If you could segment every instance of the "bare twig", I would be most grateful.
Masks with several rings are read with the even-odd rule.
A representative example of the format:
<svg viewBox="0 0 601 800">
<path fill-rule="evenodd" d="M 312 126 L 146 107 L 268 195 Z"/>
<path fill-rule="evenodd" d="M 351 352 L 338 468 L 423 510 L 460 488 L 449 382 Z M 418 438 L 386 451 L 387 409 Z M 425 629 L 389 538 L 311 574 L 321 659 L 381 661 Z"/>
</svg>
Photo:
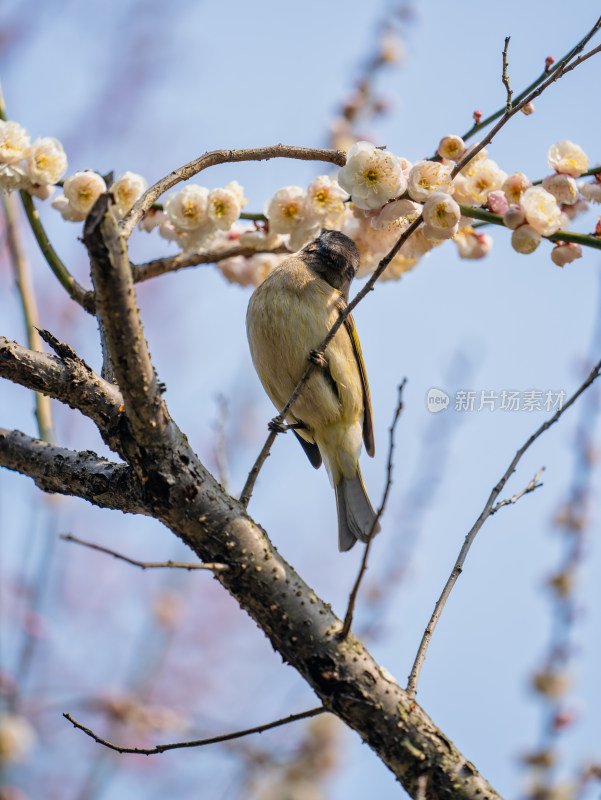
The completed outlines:
<svg viewBox="0 0 601 800">
<path fill-rule="evenodd" d="M 576 53 L 581 52 L 591 38 L 601 28 L 601 18 L 599 18 L 591 30 L 586 34 L 584 38 L 550 69 L 546 66 L 542 73 L 527 87 L 520 93 L 516 99 L 516 103 L 519 103 L 536 89 L 546 77 L 553 74 L 558 70 L 562 69 L 573 58 Z M 469 139 L 479 131 L 503 115 L 505 109 L 503 108 L 498 110 L 486 118 L 481 120 L 461 137 L 465 140 Z M 583 60 L 593 55 L 595 51 L 584 56 Z M 569 70 L 564 70 L 563 74 Z"/>
<path fill-rule="evenodd" d="M 483 510 L 466 537 L 456 562 L 425 630 L 408 680 L 407 691 L 410 697 L 415 697 L 417 689 L 417 683 L 432 635 L 452 589 L 462 571 L 464 562 L 476 536 L 484 523 L 493 511 L 497 498 L 516 468 L 518 463 L 524 454 L 537 439 L 557 421 L 586 389 L 591 385 L 601 372 L 601 360 L 583 383 L 564 405 L 549 419 L 542 424 L 519 449 L 505 472 L 490 494 Z"/>
<path fill-rule="evenodd" d="M 21 246 L 17 228 L 15 201 L 11 194 L 2 195 L 2 202 L 6 223 L 7 242 L 15 275 L 15 281 L 21 302 L 27 335 L 29 349 L 42 352 L 42 340 L 38 332 L 40 325 L 39 312 L 29 265 Z M 38 431 L 41 439 L 50 443 L 54 441 L 54 428 L 51 403 L 50 398 L 42 393 L 34 391 Z"/>
<path fill-rule="evenodd" d="M 69 713 L 63 713 L 64 718 L 97 742 L 110 749 L 123 754 L 139 754 L 150 755 L 162 753 L 169 750 L 202 746 L 229 741 L 253 734 L 259 733 L 297 721 L 313 717 L 328 711 L 324 705 L 268 723 L 250 728 L 222 735 L 204 739 L 158 745 L 153 748 L 136 748 L 122 747 L 101 738 L 90 729 L 73 719 Z"/>
<path fill-rule="evenodd" d="M 525 488 L 511 497 L 503 500 L 495 504 L 490 513 L 490 517 L 504 506 L 514 504 L 525 495 L 534 491 L 544 485 L 538 481 L 545 468 L 543 466 L 531 480 Z"/>
<path fill-rule="evenodd" d="M 128 239 L 140 219 L 164 193 L 180 182 L 187 180 L 207 168 L 218 164 L 268 160 L 274 158 L 288 158 L 315 161 L 323 161 L 343 166 L 346 161 L 346 154 L 338 150 L 300 147 L 279 144 L 271 146 L 236 150 L 221 150 L 209 152 L 170 173 L 148 189 L 121 222 L 121 231 L 124 238 Z"/>
<path fill-rule="evenodd" d="M 143 569 L 158 568 L 174 568 L 190 570 L 204 570 L 216 572 L 229 569 L 228 565 L 217 563 L 199 563 L 195 564 L 182 562 L 175 562 L 170 560 L 163 562 L 144 562 L 130 558 L 111 549 L 81 539 L 70 534 L 61 534 L 60 538 L 65 541 L 73 542 L 94 550 L 105 553 L 125 562 Z"/>
<path fill-rule="evenodd" d="M 575 57 L 582 51 L 590 39 L 601 27 L 601 16 L 590 31 L 550 73 L 546 73 L 541 77 L 548 76 L 541 83 L 539 78 L 533 85 L 537 87 L 521 94 L 510 110 L 503 113 L 493 115 L 491 120 L 501 116 L 498 122 L 481 141 L 472 148 L 461 161 L 457 163 L 451 174 L 452 179 L 466 166 L 473 157 L 491 142 L 501 128 L 526 105 L 542 94 L 548 87 L 584 61 L 601 50 L 599 46 L 589 53 L 576 59 Z"/>
<path fill-rule="evenodd" d="M 387 478 L 383 497 L 372 525 L 356 580 L 350 594 L 347 609 L 342 628 L 339 635 L 340 639 L 345 639 L 350 631 L 353 619 L 354 610 L 358 593 L 367 565 L 368 555 L 373 539 L 373 534 L 378 522 L 384 511 L 392 483 L 392 477 L 394 442 L 394 434 L 403 406 L 402 393 L 406 382 L 404 378 L 398 389 L 398 400 L 389 432 L 389 446 L 387 466 Z"/>
<path fill-rule="evenodd" d="M 510 38 L 509 36 L 505 38 L 504 48 L 502 54 L 502 81 L 506 89 L 507 94 L 506 113 L 510 113 L 512 106 L 512 97 L 513 93 L 511 89 L 508 74 L 508 64 L 507 57 Z"/>
</svg>

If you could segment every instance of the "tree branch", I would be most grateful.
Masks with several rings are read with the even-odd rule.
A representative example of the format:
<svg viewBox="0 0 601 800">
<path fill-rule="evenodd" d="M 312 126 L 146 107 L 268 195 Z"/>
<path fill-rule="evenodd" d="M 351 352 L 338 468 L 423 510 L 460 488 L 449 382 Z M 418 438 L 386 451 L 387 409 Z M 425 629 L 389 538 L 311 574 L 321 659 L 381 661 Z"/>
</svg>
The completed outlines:
<svg viewBox="0 0 601 800">
<path fill-rule="evenodd" d="M 588 377 L 567 402 L 549 419 L 544 422 L 530 437 L 517 452 L 504 474 L 491 492 L 483 510 L 466 537 L 456 562 L 425 630 L 408 680 L 407 691 L 410 697 L 415 697 L 417 690 L 417 684 L 430 641 L 448 598 L 458 578 L 462 571 L 464 562 L 477 534 L 488 517 L 504 505 L 510 504 L 513 500 L 503 501 L 495 507 L 495 502 L 524 454 L 536 440 L 558 420 L 576 400 L 593 382 L 599 375 L 601 371 L 601 360 L 591 372 Z M 525 491 L 531 491 L 536 488 L 537 475 Z"/>
<path fill-rule="evenodd" d="M 263 251 L 248 247 L 236 246 L 223 251 L 211 253 L 199 253 L 195 252 L 189 253 L 182 252 L 175 256 L 161 258 L 141 264 L 131 264 L 132 273 L 134 282 L 138 283 L 167 273 L 204 264 L 216 264 L 225 259 L 238 256 L 250 257 L 258 253 L 263 252 L 278 254 L 290 254 L 286 247 L 281 247 Z"/>
<path fill-rule="evenodd" d="M 81 412 L 96 424 L 104 440 L 114 451 L 119 452 L 123 432 L 122 397 L 117 387 L 106 382 L 90 369 L 67 345 L 63 345 L 46 332 L 41 332 L 42 337 L 61 353 L 58 357 L 30 350 L 0 335 L 0 376 L 27 388 L 42 392 Z"/>
<path fill-rule="evenodd" d="M 159 745 L 152 748 L 140 748 L 122 747 L 103 739 L 91 730 L 75 720 L 69 713 L 63 713 L 63 717 L 73 724 L 75 728 L 81 730 L 98 743 L 121 754 L 141 754 L 148 755 L 159 754 L 169 750 L 197 747 L 229 741 L 244 737 L 255 733 L 259 733 L 297 721 L 313 717 L 328 711 L 323 705 L 310 710 L 289 716 L 272 722 L 246 729 L 205 739 Z"/>
<path fill-rule="evenodd" d="M 93 550 L 110 555 L 129 564 L 142 568 L 143 570 L 157 568 L 171 568 L 184 569 L 189 571 L 200 570 L 214 571 L 215 572 L 229 568 L 227 565 L 211 563 L 193 563 L 175 562 L 170 560 L 163 562 L 145 562 L 130 558 L 113 550 L 88 541 L 83 540 L 70 534 L 61 534 L 60 538 L 65 541 L 76 543 Z"/>
<path fill-rule="evenodd" d="M 75 451 L 49 444 L 20 432 L 0 428 L 0 465 L 9 469 L 31 477 L 39 488 L 46 492 L 80 497 L 99 507 L 121 510 L 125 513 L 149 515 L 149 509 L 142 493 L 141 487 L 132 470 L 126 465 L 113 463 L 90 451 Z"/>
<path fill-rule="evenodd" d="M 163 194 L 178 183 L 187 180 L 207 168 L 218 164 L 268 160 L 274 158 L 288 158 L 304 160 L 329 162 L 342 167 L 346 161 L 346 153 L 336 150 L 300 147 L 279 144 L 258 148 L 235 150 L 221 150 L 209 152 L 170 173 L 147 190 L 121 222 L 121 231 L 124 238 L 128 239 L 135 227 L 142 217 Z"/>
<path fill-rule="evenodd" d="M 110 210 L 111 196 L 107 192 L 99 198 L 85 222 L 83 239 L 90 255 L 92 279 L 95 289 L 98 321 L 103 328 L 114 374 L 122 393 L 125 412 L 134 432 L 139 447 L 165 447 L 170 430 L 169 416 L 162 398 L 162 391 L 152 365 L 137 306 L 127 249 L 116 220 Z"/>
</svg>

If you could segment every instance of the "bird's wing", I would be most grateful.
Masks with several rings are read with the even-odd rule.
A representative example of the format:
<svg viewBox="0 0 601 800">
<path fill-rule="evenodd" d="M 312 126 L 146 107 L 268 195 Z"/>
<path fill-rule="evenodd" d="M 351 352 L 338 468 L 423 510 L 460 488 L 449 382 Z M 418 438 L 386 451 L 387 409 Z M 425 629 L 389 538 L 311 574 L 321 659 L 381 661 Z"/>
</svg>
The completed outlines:
<svg viewBox="0 0 601 800">
<path fill-rule="evenodd" d="M 357 332 L 352 315 L 348 315 L 344 321 L 344 326 L 350 338 L 360 375 L 362 387 L 364 404 L 363 436 L 366 452 L 373 457 L 375 453 L 375 445 L 372 410 L 370 393 L 368 381 L 360 344 Z M 344 310 L 344 304 L 340 302 L 339 310 Z"/>
<path fill-rule="evenodd" d="M 302 438 L 296 430 L 292 429 L 295 436 L 301 445 L 311 464 L 316 470 L 322 465 L 322 456 L 316 443 L 307 441 L 306 439 Z"/>
</svg>

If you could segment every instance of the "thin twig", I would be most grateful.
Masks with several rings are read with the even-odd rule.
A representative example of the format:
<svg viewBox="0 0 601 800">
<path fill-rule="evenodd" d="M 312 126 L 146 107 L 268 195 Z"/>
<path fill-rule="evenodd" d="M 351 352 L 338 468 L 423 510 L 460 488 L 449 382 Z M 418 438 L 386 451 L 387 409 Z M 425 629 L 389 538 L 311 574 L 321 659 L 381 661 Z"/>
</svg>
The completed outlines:
<svg viewBox="0 0 601 800">
<path fill-rule="evenodd" d="M 339 639 L 344 640 L 350 631 L 353 619 L 354 610 L 358 593 L 367 565 L 368 555 L 374 536 L 374 532 L 385 508 L 392 483 L 392 477 L 394 442 L 394 434 L 403 406 L 402 394 L 406 381 L 405 377 L 398 388 L 398 400 L 389 432 L 389 446 L 387 466 L 387 478 L 383 497 L 374 519 L 368 538 L 358 574 L 351 592 L 342 628 L 339 634 Z"/>
<path fill-rule="evenodd" d="M 338 150 L 300 147 L 279 144 L 271 146 L 236 150 L 221 150 L 209 152 L 173 171 L 149 188 L 120 223 L 123 237 L 127 240 L 137 224 L 160 196 L 180 182 L 187 180 L 205 169 L 220 164 L 267 160 L 273 158 L 287 158 L 327 162 L 343 166 L 346 161 L 346 153 Z"/>
<path fill-rule="evenodd" d="M 2 202 L 6 223 L 7 244 L 10 254 L 15 276 L 15 282 L 21 303 L 28 341 L 28 345 L 31 350 L 43 352 L 42 339 L 38 331 L 40 324 L 40 316 L 30 269 L 18 235 L 15 204 L 13 196 L 9 194 L 2 196 Z M 37 424 L 40 439 L 50 443 L 54 442 L 54 427 L 51 402 L 49 397 L 40 392 L 34 392 Z"/>
<path fill-rule="evenodd" d="M 135 748 L 121 747 L 101 738 L 90 729 L 73 719 L 70 714 L 63 712 L 63 716 L 77 728 L 81 730 L 97 742 L 110 749 L 120 753 L 152 755 L 175 749 L 197 747 L 224 742 L 244 737 L 255 733 L 259 733 L 300 720 L 313 717 L 328 711 L 324 705 L 268 723 L 251 728 L 209 738 L 184 742 L 171 743 L 157 746 L 153 748 Z"/>
<path fill-rule="evenodd" d="M 508 468 L 492 491 L 480 515 L 467 535 L 456 562 L 425 630 L 408 680 L 407 691 L 410 697 L 415 697 L 418 679 L 432 635 L 452 589 L 462 571 L 464 562 L 476 536 L 484 523 L 493 511 L 497 498 L 516 468 L 518 463 L 524 454 L 537 439 L 557 421 L 586 389 L 591 385 L 601 372 L 601 360 L 591 372 L 589 376 L 566 403 L 548 420 L 544 422 L 516 453 Z"/>
<path fill-rule="evenodd" d="M 504 48 L 502 54 L 502 81 L 506 89 L 507 94 L 506 113 L 510 113 L 512 106 L 512 97 L 513 93 L 511 89 L 508 74 L 508 64 L 507 57 L 510 38 L 508 35 L 505 39 Z"/>
<path fill-rule="evenodd" d="M 215 447 L 215 457 L 218 474 L 219 483 L 227 490 L 228 478 L 227 435 L 227 422 L 229 414 L 229 405 L 226 397 L 221 393 L 217 396 L 218 416 L 215 422 L 215 430 L 216 434 Z"/>
<path fill-rule="evenodd" d="M 543 487 L 542 483 L 538 482 L 545 468 L 542 467 L 523 490 L 510 497 L 498 502 L 492 509 L 490 513 L 490 517 L 504 506 L 514 504 L 525 495 L 534 491 L 538 488 Z"/>
<path fill-rule="evenodd" d="M 113 550 L 81 539 L 70 534 L 61 534 L 60 538 L 65 541 L 73 542 L 94 550 L 105 553 L 130 564 L 141 567 L 142 569 L 159 568 L 172 568 L 185 569 L 189 571 L 194 570 L 206 570 L 215 572 L 229 569 L 229 565 L 218 563 L 200 563 L 196 564 L 181 562 L 175 562 L 170 560 L 163 562 L 144 562 L 130 558 Z"/>
<path fill-rule="evenodd" d="M 563 68 L 567 62 L 571 60 L 576 53 L 580 52 L 601 26 L 601 17 L 582 40 L 561 59 L 555 65 L 552 69 L 545 67 L 544 71 L 527 87 L 517 96 L 515 103 L 519 103 L 532 92 L 550 75 Z M 505 108 L 501 108 L 486 118 L 476 124 L 461 137 L 465 140 L 468 139 L 503 115 Z M 589 58 L 592 53 L 585 56 Z"/>
<path fill-rule="evenodd" d="M 510 111 L 500 112 L 492 116 L 489 121 L 500 116 L 499 121 L 480 142 L 470 149 L 465 157 L 456 165 L 451 174 L 452 179 L 468 164 L 470 160 L 488 144 L 505 124 L 526 105 L 542 94 L 547 88 L 581 63 L 600 51 L 599 47 L 570 63 L 584 48 L 590 39 L 601 27 L 601 16 L 589 32 L 556 66 L 550 73 L 545 72 L 533 85 L 532 91 L 522 92 L 513 105 Z M 473 133 L 475 128 L 462 138 L 465 138 Z"/>
</svg>

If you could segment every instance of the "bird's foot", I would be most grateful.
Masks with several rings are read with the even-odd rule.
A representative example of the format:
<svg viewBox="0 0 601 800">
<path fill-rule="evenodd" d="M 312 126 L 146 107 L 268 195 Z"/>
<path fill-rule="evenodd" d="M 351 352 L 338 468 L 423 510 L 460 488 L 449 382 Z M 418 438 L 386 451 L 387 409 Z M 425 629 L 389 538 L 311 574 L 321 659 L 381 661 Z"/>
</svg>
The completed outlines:
<svg viewBox="0 0 601 800">
<path fill-rule="evenodd" d="M 318 350 L 312 350 L 309 355 L 309 359 L 312 363 L 321 368 L 327 367 L 327 361 L 323 353 Z"/>
<path fill-rule="evenodd" d="M 268 422 L 267 426 L 270 431 L 276 433 L 284 433 L 288 430 L 288 426 L 284 422 L 281 417 L 277 416 Z"/>
</svg>

